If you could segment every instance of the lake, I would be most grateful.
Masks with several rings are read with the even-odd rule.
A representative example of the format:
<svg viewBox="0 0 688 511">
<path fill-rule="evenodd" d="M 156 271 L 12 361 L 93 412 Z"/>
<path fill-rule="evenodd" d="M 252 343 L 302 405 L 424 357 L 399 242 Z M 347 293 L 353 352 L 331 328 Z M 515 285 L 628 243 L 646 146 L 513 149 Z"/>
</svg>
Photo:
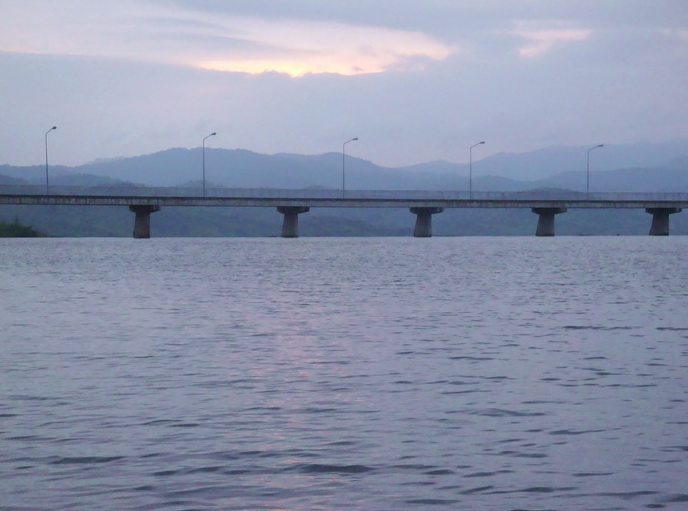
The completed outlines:
<svg viewBox="0 0 688 511">
<path fill-rule="evenodd" d="M 588 510 L 687 509 L 688 500 L 688 237 L 438 237 L 434 238 L 166 239 L 0 239 L 0 510 L 386 510 L 413 509 Z"/>
</svg>

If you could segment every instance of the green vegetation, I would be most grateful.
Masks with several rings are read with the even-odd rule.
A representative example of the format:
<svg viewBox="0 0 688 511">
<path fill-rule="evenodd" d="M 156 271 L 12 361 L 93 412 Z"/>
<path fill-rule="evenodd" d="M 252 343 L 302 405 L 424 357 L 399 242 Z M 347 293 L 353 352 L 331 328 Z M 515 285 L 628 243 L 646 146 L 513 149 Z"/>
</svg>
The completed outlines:
<svg viewBox="0 0 688 511">
<path fill-rule="evenodd" d="M 45 235 L 36 230 L 31 226 L 21 224 L 16 217 L 13 222 L 6 222 L 0 221 L 0 237 L 41 237 Z"/>
</svg>

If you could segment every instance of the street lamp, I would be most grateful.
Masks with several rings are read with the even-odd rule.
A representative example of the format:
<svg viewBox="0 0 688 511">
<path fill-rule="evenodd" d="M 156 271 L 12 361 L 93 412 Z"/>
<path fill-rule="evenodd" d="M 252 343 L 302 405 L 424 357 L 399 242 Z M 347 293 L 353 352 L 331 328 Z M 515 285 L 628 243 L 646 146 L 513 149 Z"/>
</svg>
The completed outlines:
<svg viewBox="0 0 688 511">
<path fill-rule="evenodd" d="M 342 190 L 345 191 L 345 147 L 348 143 L 359 140 L 357 136 L 343 143 L 342 150 Z"/>
<path fill-rule="evenodd" d="M 473 148 L 479 145 L 485 144 L 485 140 L 475 144 L 470 147 L 469 152 L 469 198 L 472 199 L 472 152 Z"/>
<path fill-rule="evenodd" d="M 45 158 L 46 180 L 46 195 L 49 194 L 49 184 L 48 161 L 48 134 L 52 131 L 57 129 L 57 126 L 54 126 L 45 132 Z"/>
<path fill-rule="evenodd" d="M 588 149 L 587 151 L 587 155 L 586 186 L 586 199 L 589 198 L 589 188 L 590 168 L 590 152 L 595 149 L 597 148 L 601 148 L 605 145 L 601 144 L 600 144 L 595 146 Z"/>
<path fill-rule="evenodd" d="M 202 145 L 202 177 L 203 197 L 207 196 L 206 195 L 205 171 L 205 140 L 211 136 L 215 136 L 217 134 L 214 132 L 209 135 L 203 138 Z"/>
</svg>

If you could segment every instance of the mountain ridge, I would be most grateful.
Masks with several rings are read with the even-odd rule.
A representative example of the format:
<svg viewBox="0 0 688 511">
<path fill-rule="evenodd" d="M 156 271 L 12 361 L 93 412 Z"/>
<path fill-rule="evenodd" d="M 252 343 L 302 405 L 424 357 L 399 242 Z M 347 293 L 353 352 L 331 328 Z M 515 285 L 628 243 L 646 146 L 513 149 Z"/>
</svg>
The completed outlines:
<svg viewBox="0 0 688 511">
<path fill-rule="evenodd" d="M 254 188 L 342 188 L 343 169 L 342 153 L 332 152 L 315 155 L 291 153 L 264 154 L 245 149 L 205 148 L 205 176 L 207 186 Z M 596 151 L 594 163 L 590 165 L 591 191 L 688 191 L 688 172 L 681 169 L 688 167 L 688 144 L 649 144 L 604 147 Z M 472 162 L 473 189 L 487 191 L 515 191 L 536 188 L 562 188 L 579 191 L 585 190 L 587 169 L 586 150 L 580 147 L 556 146 L 523 153 L 500 153 Z M 119 183 L 149 186 L 177 186 L 190 183 L 202 184 L 202 148 L 170 148 L 153 153 L 125 158 L 100 159 L 74 167 L 55 165 L 50 167 L 51 184 L 112 185 Z M 466 190 L 469 186 L 469 166 L 440 160 L 401 167 L 384 167 L 357 157 L 346 155 L 345 177 L 347 189 L 434 190 Z M 0 184 L 45 183 L 45 168 L 41 165 L 20 167 L 0 164 Z M 637 156 L 650 145 L 653 149 L 641 158 Z M 602 158 L 605 149 L 617 156 Z M 618 167 L 614 162 L 624 165 L 630 161 L 634 164 Z M 584 160 L 581 167 L 581 153 Z"/>
</svg>

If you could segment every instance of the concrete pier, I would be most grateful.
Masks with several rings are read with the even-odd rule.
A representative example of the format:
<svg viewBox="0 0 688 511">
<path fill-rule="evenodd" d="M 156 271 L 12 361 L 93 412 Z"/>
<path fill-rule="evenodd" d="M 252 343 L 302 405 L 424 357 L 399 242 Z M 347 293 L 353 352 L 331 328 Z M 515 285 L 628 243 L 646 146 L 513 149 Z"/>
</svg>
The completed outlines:
<svg viewBox="0 0 688 511">
<path fill-rule="evenodd" d="M 159 205 L 152 206 L 144 205 L 130 205 L 129 210 L 135 213 L 135 218 L 133 236 L 136 239 L 146 239 L 150 238 L 150 214 L 161 210 Z"/>
<path fill-rule="evenodd" d="M 546 207 L 544 208 L 532 208 L 532 212 L 539 215 L 536 231 L 536 236 L 555 236 L 555 215 L 563 213 L 567 211 L 567 208 L 563 207 Z"/>
<path fill-rule="evenodd" d="M 298 238 L 298 215 L 302 213 L 307 213 L 310 209 L 309 207 L 295 206 L 277 206 L 277 212 L 284 214 L 281 235 L 282 238 Z"/>
<path fill-rule="evenodd" d="M 412 207 L 410 209 L 411 213 L 416 214 L 416 221 L 414 231 L 414 237 L 432 237 L 432 215 L 435 214 L 441 213 L 445 210 L 440 207 Z"/>
<path fill-rule="evenodd" d="M 656 236 L 665 236 L 669 235 L 669 215 L 681 212 L 682 208 L 646 208 L 646 212 L 653 215 L 652 222 L 649 235 Z"/>
</svg>

